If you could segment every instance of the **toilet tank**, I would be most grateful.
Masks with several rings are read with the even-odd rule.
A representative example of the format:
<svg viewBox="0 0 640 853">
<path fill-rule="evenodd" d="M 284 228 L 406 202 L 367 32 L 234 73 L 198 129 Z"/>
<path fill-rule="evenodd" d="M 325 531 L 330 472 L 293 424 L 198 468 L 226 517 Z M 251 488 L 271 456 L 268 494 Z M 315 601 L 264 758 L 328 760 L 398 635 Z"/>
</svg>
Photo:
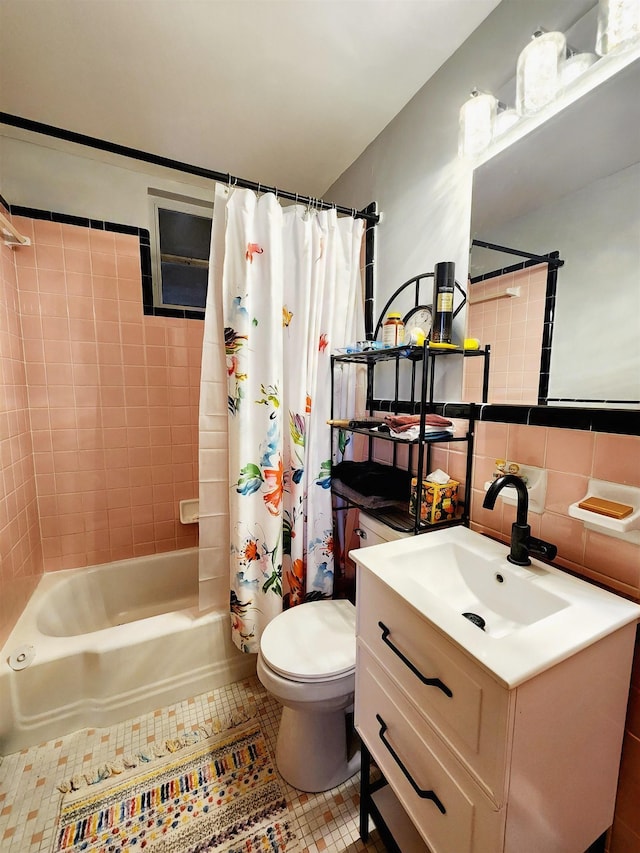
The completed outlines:
<svg viewBox="0 0 640 853">
<path fill-rule="evenodd" d="M 360 510 L 358 527 L 355 531 L 359 538 L 361 548 L 411 536 L 411 533 L 397 531 L 393 529 L 374 518 L 361 511 Z"/>
</svg>

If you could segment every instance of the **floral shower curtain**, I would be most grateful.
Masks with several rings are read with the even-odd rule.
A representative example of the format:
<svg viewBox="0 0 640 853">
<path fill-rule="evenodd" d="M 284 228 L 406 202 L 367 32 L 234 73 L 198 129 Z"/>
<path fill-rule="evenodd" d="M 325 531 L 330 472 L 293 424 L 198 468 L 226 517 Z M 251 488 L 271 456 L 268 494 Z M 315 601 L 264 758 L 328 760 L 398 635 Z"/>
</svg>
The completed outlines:
<svg viewBox="0 0 640 853">
<path fill-rule="evenodd" d="M 333 587 L 333 529 L 330 488 L 331 434 L 326 422 L 330 412 L 330 352 L 364 336 L 360 264 L 363 222 L 352 218 L 338 218 L 335 211 L 313 211 L 299 205 L 282 208 L 275 195 L 235 189 L 223 202 L 217 194 L 214 221 L 212 253 L 220 269 L 228 391 L 229 490 L 232 636 L 239 649 L 257 653 L 262 630 L 279 611 L 311 598 L 331 596 Z M 356 371 L 338 377 L 335 396 L 347 415 L 356 411 Z"/>
</svg>

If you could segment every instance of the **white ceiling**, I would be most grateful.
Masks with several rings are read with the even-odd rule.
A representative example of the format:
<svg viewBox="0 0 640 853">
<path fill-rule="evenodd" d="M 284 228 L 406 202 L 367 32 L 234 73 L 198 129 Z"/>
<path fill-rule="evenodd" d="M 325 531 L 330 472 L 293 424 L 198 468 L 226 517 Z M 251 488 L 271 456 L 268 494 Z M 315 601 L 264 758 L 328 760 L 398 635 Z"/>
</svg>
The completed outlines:
<svg viewBox="0 0 640 853">
<path fill-rule="evenodd" d="M 313 196 L 321 196 L 481 22 L 500 0 L 0 0 L 0 110 L 149 152 Z"/>
</svg>

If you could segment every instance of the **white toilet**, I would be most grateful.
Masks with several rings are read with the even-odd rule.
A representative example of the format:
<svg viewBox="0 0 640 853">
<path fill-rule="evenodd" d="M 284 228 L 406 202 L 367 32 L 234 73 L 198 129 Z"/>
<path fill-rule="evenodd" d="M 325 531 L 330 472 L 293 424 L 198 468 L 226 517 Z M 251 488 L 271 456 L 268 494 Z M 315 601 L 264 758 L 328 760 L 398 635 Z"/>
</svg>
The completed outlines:
<svg viewBox="0 0 640 853">
<path fill-rule="evenodd" d="M 256 673 L 264 687 L 284 706 L 277 740 L 276 761 L 280 774 L 294 788 L 308 792 L 319 792 L 336 787 L 360 769 L 359 749 L 349 754 L 350 735 L 346 714 L 354 702 L 356 640 L 355 633 L 355 608 L 348 600 L 322 600 L 302 604 L 282 612 L 269 623 L 262 635 Z"/>
</svg>

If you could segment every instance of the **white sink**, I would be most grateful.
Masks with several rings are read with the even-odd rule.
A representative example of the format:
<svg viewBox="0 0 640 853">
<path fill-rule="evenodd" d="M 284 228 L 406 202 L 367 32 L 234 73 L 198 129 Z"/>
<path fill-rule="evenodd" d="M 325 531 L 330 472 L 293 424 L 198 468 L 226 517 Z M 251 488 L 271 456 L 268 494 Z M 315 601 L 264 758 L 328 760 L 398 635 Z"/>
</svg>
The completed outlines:
<svg viewBox="0 0 640 853">
<path fill-rule="evenodd" d="M 536 560 L 528 567 L 519 567 L 507 562 L 508 548 L 464 527 L 455 527 L 352 551 L 349 556 L 372 572 L 508 687 L 514 687 L 625 625 L 640 619 L 640 606 Z"/>
<path fill-rule="evenodd" d="M 524 576 L 521 569 L 506 562 L 502 556 L 488 558 L 476 548 L 471 548 L 460 542 L 447 542 L 430 548 L 421 565 L 413 564 L 406 571 L 407 581 L 418 586 L 447 605 L 457 614 L 470 614 L 472 623 L 477 627 L 480 620 L 485 624 L 478 628 L 496 639 L 547 617 L 569 606 L 567 599 L 531 583 L 534 573 L 528 571 Z"/>
</svg>

